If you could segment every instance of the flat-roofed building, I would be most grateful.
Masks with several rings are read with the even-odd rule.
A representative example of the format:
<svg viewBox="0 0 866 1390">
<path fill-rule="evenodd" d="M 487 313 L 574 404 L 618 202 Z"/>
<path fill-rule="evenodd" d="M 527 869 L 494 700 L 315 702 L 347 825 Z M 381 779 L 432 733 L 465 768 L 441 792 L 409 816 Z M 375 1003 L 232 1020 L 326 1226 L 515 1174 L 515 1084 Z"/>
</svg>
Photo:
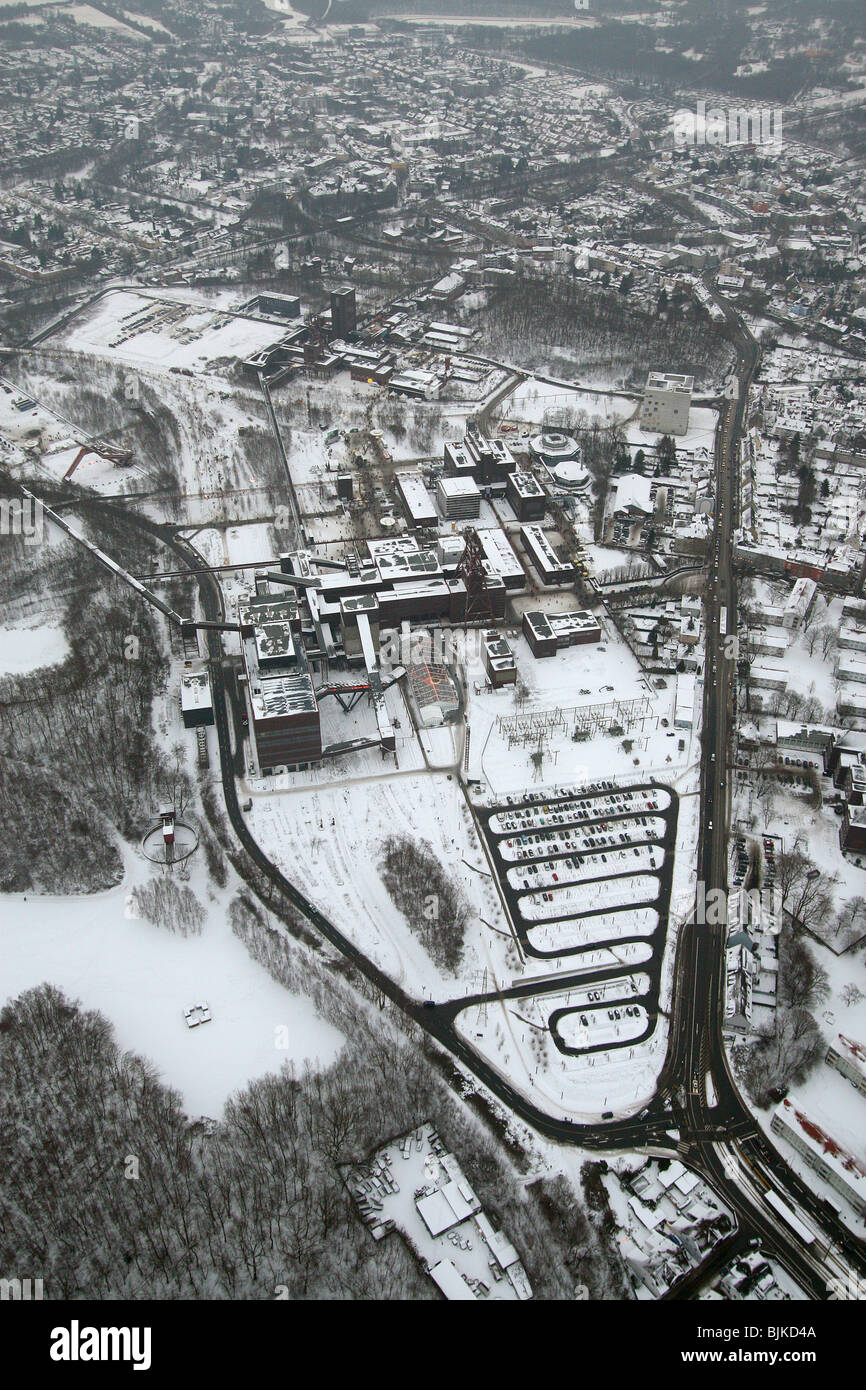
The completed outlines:
<svg viewBox="0 0 866 1390">
<path fill-rule="evenodd" d="M 551 614 L 540 612 L 527 612 L 523 615 L 522 630 L 533 653 L 538 658 L 552 656 L 558 651 L 574 645 L 596 643 L 601 640 L 602 630 L 596 617 L 586 609 L 572 612 Z"/>
<path fill-rule="evenodd" d="M 460 445 L 448 442 L 444 445 L 443 456 L 445 475 L 451 477 L 472 477 L 479 485 L 490 486 L 504 485 L 509 475 L 518 465 L 506 442 L 489 438 L 473 430 L 469 430 Z"/>
<path fill-rule="evenodd" d="M 280 767 L 298 767 L 319 760 L 322 751 L 320 717 L 312 680 L 305 667 L 291 673 L 268 676 L 260 674 L 249 681 L 249 697 L 257 759 L 261 770 L 265 775 Z"/>
<path fill-rule="evenodd" d="M 299 318 L 301 310 L 300 299 L 296 296 L 268 292 L 257 295 L 256 308 L 262 313 L 289 320 Z"/>
<path fill-rule="evenodd" d="M 520 531 L 522 543 L 533 566 L 545 585 L 560 585 L 574 582 L 575 576 L 574 565 L 560 558 L 540 525 L 531 523 L 520 527 Z"/>
<path fill-rule="evenodd" d="M 506 496 L 519 520 L 523 522 L 539 521 L 543 519 L 546 505 L 546 495 L 543 488 L 533 473 L 521 470 L 516 470 L 508 476 L 506 484 Z"/>
<path fill-rule="evenodd" d="M 395 473 L 395 482 L 407 520 L 414 529 L 438 526 L 438 515 L 432 498 L 425 488 L 422 477 L 417 470 L 406 470 Z"/>
<path fill-rule="evenodd" d="M 499 527 L 479 529 L 477 533 L 484 555 L 483 565 L 488 577 L 498 576 L 507 591 L 515 591 L 525 588 L 527 580 L 526 573 L 513 549 L 505 531 Z"/>
<path fill-rule="evenodd" d="M 848 802 L 845 806 L 839 833 L 840 846 L 842 850 L 857 853 L 866 852 L 866 805 L 852 805 Z"/>
<path fill-rule="evenodd" d="M 437 482 L 436 493 L 437 503 L 442 517 L 449 520 L 460 520 L 478 518 L 480 514 L 481 496 L 477 485 L 472 477 L 440 477 Z"/>
<path fill-rule="evenodd" d="M 694 383 L 694 376 L 650 371 L 644 390 L 640 416 L 641 429 L 668 435 L 685 435 L 688 431 L 691 400 Z"/>
<path fill-rule="evenodd" d="M 696 679 L 694 673 L 682 672 L 677 677 L 677 685 L 675 701 L 674 727 L 681 729 L 690 729 L 694 727 L 695 709 Z"/>
<path fill-rule="evenodd" d="M 332 292 L 330 297 L 332 330 L 335 337 L 339 339 L 344 339 L 350 336 L 356 331 L 357 323 L 356 294 L 355 289 L 350 286 L 345 286 Z"/>
<path fill-rule="evenodd" d="M 508 642 L 495 629 L 484 632 L 482 651 L 482 661 L 492 686 L 498 688 L 516 682 L 517 670 L 515 658 Z"/>
<path fill-rule="evenodd" d="M 181 678 L 181 709 L 184 726 L 190 728 L 206 725 L 212 725 L 214 721 L 213 701 L 209 673 L 205 670 L 183 674 Z"/>
</svg>

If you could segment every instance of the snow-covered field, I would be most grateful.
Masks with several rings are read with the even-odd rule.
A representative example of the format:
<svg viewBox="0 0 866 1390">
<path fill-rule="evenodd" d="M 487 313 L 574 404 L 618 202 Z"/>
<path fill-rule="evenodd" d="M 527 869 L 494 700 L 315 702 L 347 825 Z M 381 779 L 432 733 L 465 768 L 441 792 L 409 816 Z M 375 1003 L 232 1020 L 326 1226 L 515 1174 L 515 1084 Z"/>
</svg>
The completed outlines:
<svg viewBox="0 0 866 1390">
<path fill-rule="evenodd" d="M 523 382 L 506 399 L 501 408 L 503 418 L 534 422 L 540 425 L 552 417 L 557 419 L 562 411 L 566 420 L 576 424 L 579 413 L 584 412 L 588 424 L 598 420 L 604 427 L 629 420 L 637 408 L 637 401 L 627 396 L 583 389 L 530 378 Z"/>
<path fill-rule="evenodd" d="M 72 350 L 109 355 L 120 361 L 145 367 L 203 369 L 224 360 L 250 356 L 279 337 L 279 326 L 249 318 L 230 315 L 215 309 L 176 302 L 171 305 L 144 292 L 118 290 L 108 292 L 88 311 L 75 319 L 65 335 L 65 345 Z"/>
<path fill-rule="evenodd" d="M 446 773 L 396 775 L 256 797 L 247 821 L 259 844 L 294 883 L 315 902 L 332 922 L 415 997 L 442 998 L 461 994 L 474 971 L 490 971 L 490 988 L 503 972 L 501 944 L 509 930 L 491 880 L 485 857 L 455 778 Z M 473 909 L 460 981 L 445 975 L 435 966 L 392 902 L 378 872 L 382 844 L 388 835 L 401 832 L 428 841 L 452 877 L 458 881 Z"/>
<path fill-rule="evenodd" d="M 126 875 L 123 884 L 105 893 L 79 898 L 6 895 L 0 931 L 0 1002 L 47 981 L 87 1008 L 99 1010 L 111 1021 L 120 1049 L 136 1052 L 155 1064 L 164 1083 L 180 1091 L 188 1114 L 219 1118 L 227 1097 L 256 1077 L 280 1070 L 284 1063 L 331 1063 L 343 1043 L 341 1035 L 318 1015 L 309 999 L 291 995 L 252 960 L 228 924 L 225 893 L 211 903 L 202 935 L 184 938 L 132 916 L 131 889 L 148 878 L 148 870 L 137 854 L 125 849 Z M 200 1001 L 209 1004 L 213 1021 L 188 1029 L 183 1011 Z M 202 864 L 193 869 L 191 884 L 203 904 L 207 895 Z"/>
<path fill-rule="evenodd" d="M 711 408 L 691 406 L 688 431 L 685 435 L 676 437 L 675 442 L 678 452 L 692 451 L 701 448 L 708 450 L 711 456 L 713 451 L 718 412 Z M 624 431 L 628 443 L 634 447 L 656 446 L 661 437 L 658 431 L 644 431 L 636 419 L 625 426 Z"/>
<path fill-rule="evenodd" d="M 62 664 L 70 652 L 62 626 L 49 622 L 37 627 L 0 627 L 0 675 L 18 675 L 27 674 L 39 668 L 45 668 Z"/>
</svg>

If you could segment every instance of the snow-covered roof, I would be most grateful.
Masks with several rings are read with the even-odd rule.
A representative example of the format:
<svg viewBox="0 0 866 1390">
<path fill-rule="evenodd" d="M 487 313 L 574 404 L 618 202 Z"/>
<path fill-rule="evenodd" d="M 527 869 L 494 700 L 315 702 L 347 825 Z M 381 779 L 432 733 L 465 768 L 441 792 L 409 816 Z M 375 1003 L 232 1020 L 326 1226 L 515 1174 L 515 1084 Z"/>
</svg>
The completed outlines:
<svg viewBox="0 0 866 1390">
<path fill-rule="evenodd" d="M 636 510 L 648 514 L 652 512 L 651 497 L 651 481 L 641 474 L 626 474 L 617 483 L 614 505 L 615 512 Z"/>
<path fill-rule="evenodd" d="M 475 1300 L 476 1295 L 465 1281 L 452 1261 L 447 1259 L 441 1261 L 430 1269 L 430 1275 L 447 1299 L 452 1300 Z"/>
</svg>

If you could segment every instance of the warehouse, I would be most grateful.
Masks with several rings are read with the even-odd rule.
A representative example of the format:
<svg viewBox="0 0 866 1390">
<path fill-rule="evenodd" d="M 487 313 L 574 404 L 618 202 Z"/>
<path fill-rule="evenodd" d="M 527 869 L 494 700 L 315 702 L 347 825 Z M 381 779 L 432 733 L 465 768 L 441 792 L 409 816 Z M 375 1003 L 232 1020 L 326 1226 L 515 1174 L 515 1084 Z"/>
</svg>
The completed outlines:
<svg viewBox="0 0 866 1390">
<path fill-rule="evenodd" d="M 522 590 L 526 585 L 526 573 L 513 549 L 506 533 L 500 528 L 479 529 L 477 533 L 484 555 L 484 568 L 488 575 L 497 575 L 502 581 L 507 591 Z"/>
</svg>

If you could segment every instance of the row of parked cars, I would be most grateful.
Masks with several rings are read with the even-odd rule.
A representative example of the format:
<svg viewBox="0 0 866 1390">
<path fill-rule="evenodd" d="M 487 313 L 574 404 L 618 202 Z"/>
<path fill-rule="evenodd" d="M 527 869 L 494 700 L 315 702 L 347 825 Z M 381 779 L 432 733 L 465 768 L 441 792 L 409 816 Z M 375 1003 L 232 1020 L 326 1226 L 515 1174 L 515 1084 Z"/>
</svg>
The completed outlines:
<svg viewBox="0 0 866 1390">
<path fill-rule="evenodd" d="M 734 852 L 736 867 L 733 879 L 733 887 L 739 887 L 744 881 L 749 865 L 749 858 L 746 846 L 746 839 L 742 836 L 738 836 L 735 841 Z"/>
<path fill-rule="evenodd" d="M 766 865 L 766 871 L 764 877 L 764 887 L 771 889 L 774 887 L 776 877 L 775 854 L 775 844 L 773 839 L 768 836 L 764 836 L 763 841 L 763 846 Z"/>
</svg>

